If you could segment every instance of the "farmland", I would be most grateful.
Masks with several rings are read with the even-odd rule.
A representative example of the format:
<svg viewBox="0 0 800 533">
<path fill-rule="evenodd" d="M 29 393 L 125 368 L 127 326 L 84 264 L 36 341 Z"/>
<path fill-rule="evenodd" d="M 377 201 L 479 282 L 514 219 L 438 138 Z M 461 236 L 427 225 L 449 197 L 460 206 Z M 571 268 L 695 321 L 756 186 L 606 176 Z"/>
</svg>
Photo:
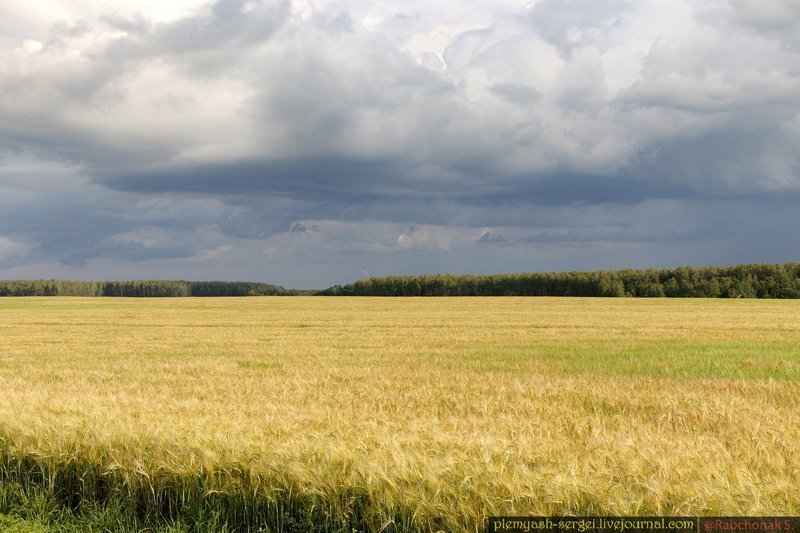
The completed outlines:
<svg viewBox="0 0 800 533">
<path fill-rule="evenodd" d="M 645 515 L 798 515 L 800 505 L 800 301 L 596 298 L 329 298 L 301 297 L 166 299 L 0 298 L 0 519 L 24 528 L 53 526 L 120 529 L 147 526 L 173 529 L 356 530 L 476 530 L 487 515 L 566 514 Z"/>
</svg>

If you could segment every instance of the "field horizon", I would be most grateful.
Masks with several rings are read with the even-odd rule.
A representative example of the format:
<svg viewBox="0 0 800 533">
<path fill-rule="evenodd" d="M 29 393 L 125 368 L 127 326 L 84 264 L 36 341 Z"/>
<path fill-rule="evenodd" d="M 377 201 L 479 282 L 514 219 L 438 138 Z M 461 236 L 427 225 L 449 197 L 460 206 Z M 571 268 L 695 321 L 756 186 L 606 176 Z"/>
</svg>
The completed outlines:
<svg viewBox="0 0 800 533">
<path fill-rule="evenodd" d="M 334 285 L 325 289 L 289 289 L 270 283 L 246 281 L 199 281 L 151 279 L 104 281 L 44 280 L 0 280 L 0 296 L 188 297 L 297 296 L 555 296 L 582 297 L 672 297 L 800 299 L 800 262 L 776 264 L 746 264 L 726 266 L 683 267 L 663 269 L 636 269 L 487 274 L 444 274 L 394 275 L 366 278 L 344 285 Z"/>
<path fill-rule="evenodd" d="M 0 515 L 0 525 L 83 530 L 171 530 L 356 531 L 479 530 L 489 515 L 800 515 L 800 304 L 797 300 L 471 297 L 446 298 L 304 297 L 184 299 L 0 298 Z"/>
</svg>

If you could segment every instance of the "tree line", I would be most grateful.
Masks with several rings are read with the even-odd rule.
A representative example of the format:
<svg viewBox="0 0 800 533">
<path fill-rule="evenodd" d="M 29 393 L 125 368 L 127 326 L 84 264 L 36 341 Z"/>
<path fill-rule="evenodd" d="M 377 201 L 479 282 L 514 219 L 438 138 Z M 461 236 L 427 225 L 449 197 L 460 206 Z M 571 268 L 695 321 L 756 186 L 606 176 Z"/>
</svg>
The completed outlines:
<svg viewBox="0 0 800 533">
<path fill-rule="evenodd" d="M 265 283 L 249 282 L 191 281 L 144 280 L 122 281 L 79 281 L 57 280 L 0 280 L 0 296 L 95 296 L 118 297 L 163 297 L 248 296 L 290 295 L 303 293 L 305 291 L 288 290 L 280 286 Z"/>
<path fill-rule="evenodd" d="M 449 274 L 377 277 L 360 280 L 352 284 L 334 286 L 316 294 L 324 295 L 369 296 L 544 296 L 635 297 L 778 298 L 800 298 L 800 263 L 756 264 L 722 267 L 688 267 L 658 270 L 654 269 L 580 272 L 499 274 L 487 275 L 453 275 Z"/>
<path fill-rule="evenodd" d="M 277 285 L 255 282 L 141 280 L 127 281 L 12 280 L 0 281 L 0 296 L 95 296 L 118 297 L 177 297 L 311 295 L 346 296 L 593 296 L 616 297 L 800 298 L 800 263 L 756 264 L 722 267 L 687 267 L 657 270 L 575 271 L 571 272 L 476 275 L 459 275 L 445 274 L 375 277 L 344 285 L 337 285 L 321 291 L 286 289 Z"/>
</svg>

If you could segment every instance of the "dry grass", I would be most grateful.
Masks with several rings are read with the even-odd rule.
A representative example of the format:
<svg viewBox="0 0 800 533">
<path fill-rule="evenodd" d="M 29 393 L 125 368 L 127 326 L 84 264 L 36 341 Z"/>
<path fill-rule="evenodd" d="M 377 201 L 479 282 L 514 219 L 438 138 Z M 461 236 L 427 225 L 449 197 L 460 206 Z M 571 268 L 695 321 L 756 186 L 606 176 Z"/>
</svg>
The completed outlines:
<svg viewBox="0 0 800 533">
<path fill-rule="evenodd" d="M 231 525 L 267 524 L 274 529 L 290 529 L 294 520 L 333 530 L 344 527 L 473 530 L 490 514 L 679 514 L 800 514 L 800 302 L 751 300 L 665 300 L 527 298 L 451 298 L 417 299 L 272 297 L 235 299 L 0 299 L 0 441 L 5 479 L 41 484 L 75 506 L 90 500 L 134 501 L 137 514 L 173 515 L 198 506 L 222 510 Z"/>
</svg>

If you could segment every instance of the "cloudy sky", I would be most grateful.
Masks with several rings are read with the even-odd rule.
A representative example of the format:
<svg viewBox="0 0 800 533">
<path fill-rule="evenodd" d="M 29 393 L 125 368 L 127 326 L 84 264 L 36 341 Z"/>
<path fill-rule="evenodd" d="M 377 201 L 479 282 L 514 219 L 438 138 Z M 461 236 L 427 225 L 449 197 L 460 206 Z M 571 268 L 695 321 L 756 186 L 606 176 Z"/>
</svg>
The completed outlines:
<svg viewBox="0 0 800 533">
<path fill-rule="evenodd" d="M 368 0 L 220 0 L 216 1 L 4 0 L 0 6 L 0 278 L 130 279 L 135 278 L 258 280 L 311 289 L 374 275 L 432 272 L 518 272 L 792 261 L 800 258 L 800 8 L 798 0 Z"/>
</svg>

